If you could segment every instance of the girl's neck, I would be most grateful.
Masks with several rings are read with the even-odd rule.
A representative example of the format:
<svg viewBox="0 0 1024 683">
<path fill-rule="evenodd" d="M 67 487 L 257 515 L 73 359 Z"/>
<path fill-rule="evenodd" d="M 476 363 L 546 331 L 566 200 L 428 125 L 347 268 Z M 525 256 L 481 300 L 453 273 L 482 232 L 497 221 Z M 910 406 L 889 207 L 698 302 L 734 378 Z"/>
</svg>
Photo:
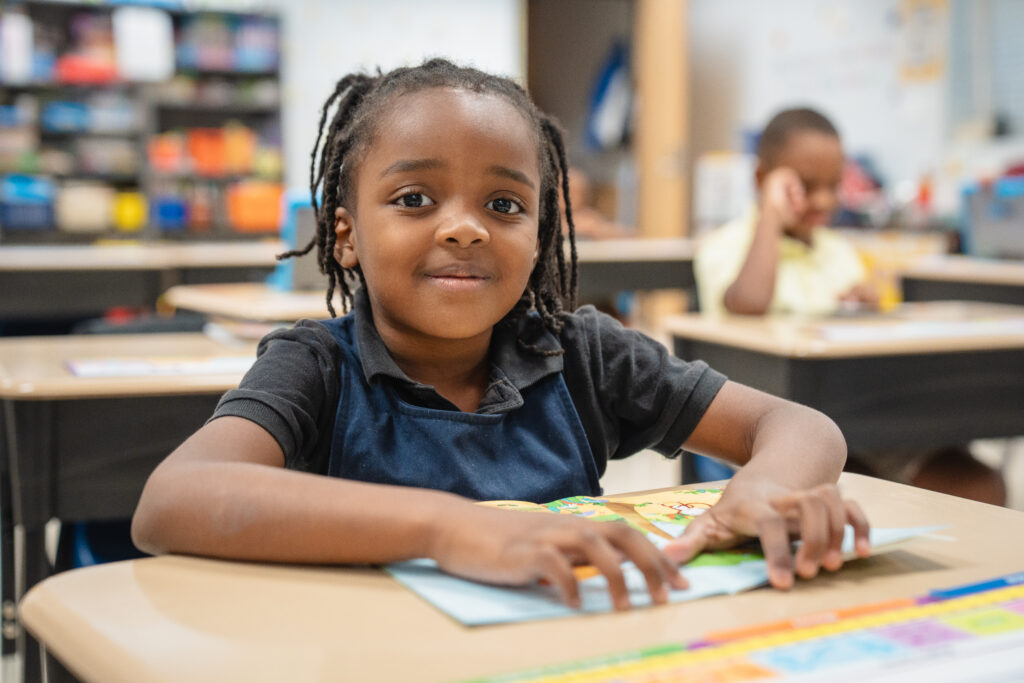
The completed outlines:
<svg viewBox="0 0 1024 683">
<path fill-rule="evenodd" d="M 392 330 L 380 329 L 380 335 L 396 364 L 410 379 L 434 387 L 438 393 L 465 412 L 472 412 L 476 410 L 486 390 L 490 377 L 489 353 L 491 332 L 474 338 L 453 340 L 421 339 L 396 333 Z"/>
</svg>

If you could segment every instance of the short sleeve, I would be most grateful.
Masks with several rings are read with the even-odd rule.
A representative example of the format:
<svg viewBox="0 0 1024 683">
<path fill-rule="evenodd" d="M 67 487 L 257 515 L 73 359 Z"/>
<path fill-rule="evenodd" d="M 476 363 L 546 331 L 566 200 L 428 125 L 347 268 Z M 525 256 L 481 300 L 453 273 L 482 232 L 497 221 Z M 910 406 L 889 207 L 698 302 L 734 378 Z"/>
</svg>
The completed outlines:
<svg viewBox="0 0 1024 683">
<path fill-rule="evenodd" d="M 674 356 L 661 344 L 640 332 L 623 327 L 617 320 L 587 305 L 568 317 L 561 336 L 565 354 L 564 370 L 566 382 L 599 464 L 610 458 L 622 458 L 649 447 L 665 455 L 674 455 L 690 435 L 726 380 L 725 376 L 715 371 L 702 361 L 685 361 Z"/>
<path fill-rule="evenodd" d="M 241 381 L 238 388 L 229 391 L 221 398 L 211 420 L 226 416 L 242 417 L 260 425 L 274 437 L 284 452 L 286 468 L 326 474 L 339 393 L 339 366 L 341 354 L 330 332 L 320 323 L 313 321 L 301 321 L 292 328 L 273 332 L 262 339 L 257 349 L 257 360 Z"/>
</svg>

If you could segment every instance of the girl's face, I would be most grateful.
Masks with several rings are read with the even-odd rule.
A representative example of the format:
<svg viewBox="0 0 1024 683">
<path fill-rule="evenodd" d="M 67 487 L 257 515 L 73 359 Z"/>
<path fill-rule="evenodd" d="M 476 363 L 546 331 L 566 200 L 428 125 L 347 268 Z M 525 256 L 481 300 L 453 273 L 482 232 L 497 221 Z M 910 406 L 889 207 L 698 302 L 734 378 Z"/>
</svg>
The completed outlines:
<svg viewBox="0 0 1024 683">
<path fill-rule="evenodd" d="M 492 327 L 509 312 L 524 292 L 538 255 L 538 225 L 540 186 L 538 140 L 524 116 L 511 104 L 497 96 L 447 88 L 437 88 L 397 97 L 378 122 L 373 138 L 355 172 L 355 206 L 337 209 L 335 256 L 344 267 L 361 266 L 377 328 L 386 340 L 426 341 L 489 338 Z"/>
</svg>

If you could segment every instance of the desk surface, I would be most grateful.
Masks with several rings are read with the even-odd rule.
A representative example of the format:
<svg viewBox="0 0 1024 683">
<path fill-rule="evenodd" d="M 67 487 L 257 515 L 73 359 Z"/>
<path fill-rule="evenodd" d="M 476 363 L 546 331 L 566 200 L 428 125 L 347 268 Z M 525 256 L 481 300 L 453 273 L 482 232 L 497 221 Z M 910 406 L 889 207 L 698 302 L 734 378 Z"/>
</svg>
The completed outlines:
<svg viewBox="0 0 1024 683">
<path fill-rule="evenodd" d="M 257 241 L 127 244 L 113 244 L 71 246 L 0 246 L 0 271 L 33 271 L 156 270 L 178 268 L 238 267 L 252 266 L 273 267 L 276 263 L 276 255 L 287 249 L 280 240 Z"/>
<path fill-rule="evenodd" d="M 903 278 L 952 282 L 1020 286 L 1024 286 L 1024 260 L 1004 260 L 982 259 L 958 255 L 926 258 L 905 269 L 901 274 Z"/>
<path fill-rule="evenodd" d="M 241 373 L 199 374 L 167 376 L 86 378 L 74 375 L 66 364 L 70 361 L 114 358 L 135 359 L 162 358 L 191 358 L 195 359 L 255 355 L 255 342 L 226 343 L 214 340 L 201 333 L 19 337 L 0 339 L 0 399 L 37 400 L 167 395 L 206 393 L 221 393 L 235 386 L 241 378 Z"/>
<path fill-rule="evenodd" d="M 313 291 L 280 291 L 261 283 L 226 283 L 203 285 L 179 285 L 169 288 L 161 298 L 162 303 L 172 308 L 193 311 L 208 315 L 264 322 L 292 322 L 303 318 L 322 319 L 330 317 L 326 305 L 326 289 Z M 336 297 L 335 305 L 337 312 L 341 312 L 340 297 Z"/>
<path fill-rule="evenodd" d="M 53 652 L 87 681 L 269 680 L 438 681 L 494 674 L 652 645 L 696 639 L 707 632 L 893 598 L 917 596 L 930 590 L 1024 570 L 1024 555 L 1011 539 L 1024 537 L 1024 513 L 845 473 L 840 483 L 845 493 L 859 500 L 876 526 L 950 525 L 948 529 L 871 558 L 850 563 L 840 572 L 800 582 L 788 594 L 768 589 L 630 612 L 475 628 L 460 626 L 378 570 L 262 565 L 182 557 L 165 557 L 99 566 L 57 575 L 36 586 L 20 605 L 23 621 Z"/>
<path fill-rule="evenodd" d="M 627 238 L 623 239 L 595 240 L 578 240 L 577 245 L 577 253 L 580 263 L 648 261 L 687 261 L 692 260 L 695 248 L 694 241 L 686 238 Z"/>
<path fill-rule="evenodd" d="M 1024 307 L 976 302 L 917 302 L 903 305 L 891 313 L 812 318 L 781 316 L 711 316 L 696 314 L 673 316 L 665 320 L 665 330 L 674 336 L 786 357 L 835 358 L 965 351 L 981 349 L 1024 349 Z"/>
</svg>

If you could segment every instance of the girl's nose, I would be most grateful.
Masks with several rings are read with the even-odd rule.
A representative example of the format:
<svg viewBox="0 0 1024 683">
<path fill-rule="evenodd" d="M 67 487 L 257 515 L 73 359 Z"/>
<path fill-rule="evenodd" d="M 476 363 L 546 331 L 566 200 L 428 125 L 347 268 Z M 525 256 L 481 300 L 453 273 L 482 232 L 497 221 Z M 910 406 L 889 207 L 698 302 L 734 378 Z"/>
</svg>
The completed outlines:
<svg viewBox="0 0 1024 683">
<path fill-rule="evenodd" d="M 465 248 L 474 245 L 480 245 L 488 243 L 490 239 L 489 233 L 480 220 L 470 211 L 460 211 L 444 219 L 444 223 L 436 230 L 436 238 L 438 242 Z"/>
</svg>

